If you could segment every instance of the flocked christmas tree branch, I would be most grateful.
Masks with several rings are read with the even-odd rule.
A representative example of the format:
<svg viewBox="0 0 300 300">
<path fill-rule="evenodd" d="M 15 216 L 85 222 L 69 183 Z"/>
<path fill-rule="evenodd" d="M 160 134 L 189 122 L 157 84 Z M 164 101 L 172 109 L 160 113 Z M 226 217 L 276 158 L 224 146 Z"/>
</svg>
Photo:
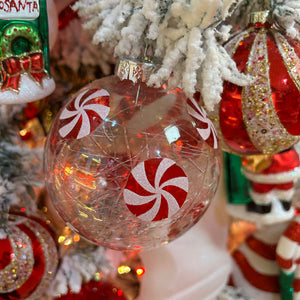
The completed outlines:
<svg viewBox="0 0 300 300">
<path fill-rule="evenodd" d="M 56 274 L 55 280 L 51 283 L 50 287 L 47 292 L 48 295 L 54 297 L 59 297 L 59 295 L 63 295 L 67 294 L 70 289 L 75 293 L 79 293 L 83 282 L 88 282 L 93 279 L 93 278 L 97 272 L 106 273 L 111 269 L 111 263 L 107 257 L 104 248 L 91 245 L 85 245 L 85 247 L 72 247 L 71 251 L 69 251 L 60 256 L 62 257 L 60 266 Z"/>
<path fill-rule="evenodd" d="M 53 61 L 55 59 L 57 65 L 66 65 L 70 68 L 75 72 L 79 71 L 81 65 L 86 66 L 94 66 L 98 65 L 103 73 L 103 74 L 107 75 L 111 73 L 111 69 L 110 65 L 114 63 L 115 61 L 112 56 L 112 54 L 106 48 L 102 48 L 98 46 L 93 45 L 90 40 L 87 36 L 83 31 L 82 27 L 79 20 L 75 18 L 71 21 L 69 26 L 61 30 L 56 42 L 55 46 L 51 52 Z"/>
<path fill-rule="evenodd" d="M 211 110 L 220 99 L 220 95 L 223 89 L 223 79 L 241 85 L 246 85 L 251 79 L 239 73 L 234 63 L 223 48 L 222 43 L 228 39 L 231 27 L 225 26 L 223 22 L 231 16 L 234 10 L 239 12 L 235 15 L 245 20 L 248 13 L 254 10 L 261 10 L 269 8 L 278 24 L 285 29 L 291 35 L 296 36 L 295 25 L 299 17 L 299 1 L 278 0 L 272 1 L 212 0 L 208 1 L 188 0 L 124 0 L 120 1 L 112 0 L 79 0 L 74 7 L 84 21 L 84 28 L 93 35 L 93 44 L 107 43 L 114 48 L 116 56 L 137 59 L 141 57 L 146 46 L 153 49 L 153 58 L 159 61 L 156 71 L 150 78 L 148 85 L 159 86 L 170 79 L 172 74 L 171 84 L 181 86 L 189 97 L 197 90 L 201 92 L 206 107 Z"/>
<path fill-rule="evenodd" d="M 20 111 L 20 106 L 10 106 L 2 105 L 0 108 L 0 239 L 5 239 L 10 232 L 7 222 L 7 214 L 12 207 L 23 207 L 27 213 L 35 215 L 37 211 L 36 195 L 33 187 L 43 188 L 44 184 L 42 173 L 42 163 L 43 148 L 30 148 L 22 141 L 18 135 L 18 129 L 14 124 L 14 115 Z M 92 279 L 96 272 L 100 271 L 105 274 L 111 267 L 110 262 L 105 253 L 105 248 L 86 243 L 80 242 L 74 244 L 66 250 L 64 246 L 60 247 L 61 257 L 62 261 L 54 279 L 46 294 L 52 297 L 56 297 L 61 294 L 66 294 L 71 289 L 77 294 L 81 288 L 81 284 Z"/>
<path fill-rule="evenodd" d="M 121 57 L 139 58 L 148 44 L 153 51 L 153 57 L 160 62 L 156 71 L 150 78 L 148 85 L 159 86 L 168 80 L 172 74 L 171 84 L 181 86 L 189 97 L 197 90 L 202 91 L 207 108 L 212 109 L 215 101 L 219 101 L 223 78 L 241 84 L 247 84 L 246 77 L 239 73 L 230 58 L 218 42 L 227 40 L 229 36 L 229 27 L 219 25 L 231 12 L 233 7 L 241 1 L 175 1 L 154 1 L 150 0 L 142 1 L 92 1 L 80 0 L 75 5 L 74 9 L 78 10 L 79 14 L 85 21 L 84 28 L 93 33 L 93 42 L 97 44 L 106 42 L 115 48 L 115 55 Z"/>
<path fill-rule="evenodd" d="M 4 214 L 7 213 L 12 205 L 16 205 L 23 206 L 28 211 L 32 212 L 36 210 L 35 202 L 35 195 L 33 187 L 42 187 L 44 183 L 41 172 L 42 148 L 32 149 L 28 148 L 21 140 L 18 135 L 18 130 L 13 127 L 12 117 L 14 112 L 10 106 L 9 110 L 7 105 L 2 105 L 0 108 L 0 186 L 0 206 L 2 227 L 5 229 Z M 1 231 L 3 237 L 5 237 L 4 231 Z"/>
<path fill-rule="evenodd" d="M 233 25 L 246 26 L 247 17 L 250 13 L 254 11 L 265 10 L 269 10 L 271 17 L 274 21 L 277 26 L 284 30 L 287 34 L 293 38 L 298 37 L 299 39 L 299 34 L 300 14 L 300 2 L 296 0 L 262 0 L 254 1 L 244 0 L 234 13 L 231 21 Z"/>
</svg>

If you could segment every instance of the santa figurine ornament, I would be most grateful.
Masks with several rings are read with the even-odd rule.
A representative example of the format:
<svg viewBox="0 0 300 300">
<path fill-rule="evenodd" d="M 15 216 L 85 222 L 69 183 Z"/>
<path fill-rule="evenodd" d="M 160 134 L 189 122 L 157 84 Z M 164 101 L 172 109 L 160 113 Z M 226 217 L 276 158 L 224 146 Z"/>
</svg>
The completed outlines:
<svg viewBox="0 0 300 300">
<path fill-rule="evenodd" d="M 297 276 L 299 229 L 299 225 L 294 218 L 296 212 L 292 203 L 295 190 L 295 183 L 300 175 L 300 167 L 299 154 L 292 148 L 277 154 L 244 156 L 241 160 L 242 168 L 238 176 L 245 176 L 249 183 L 249 193 L 239 194 L 244 198 L 244 202 L 236 203 L 232 202 L 227 204 L 227 212 L 236 219 L 241 219 L 255 224 L 257 228 L 232 254 L 233 262 L 232 278 L 235 286 L 241 289 L 244 295 L 252 299 L 263 300 L 298 299 L 297 297 L 293 298 L 293 285 L 295 295 L 298 295 Z M 228 173 L 238 170 L 231 168 Z M 232 183 L 226 186 L 231 187 Z"/>
<path fill-rule="evenodd" d="M 248 182 L 248 194 L 243 204 L 228 203 L 227 208 L 229 214 L 233 216 L 247 220 L 255 223 L 264 224 L 270 224 L 291 219 L 294 214 L 294 209 L 292 205 L 292 201 L 295 191 L 295 183 L 300 176 L 300 164 L 299 155 L 293 147 L 292 148 L 277 154 L 269 155 L 254 155 L 241 157 L 241 171 L 240 176 L 244 175 Z M 233 181 L 228 178 L 229 182 Z M 232 188 L 228 184 L 229 189 Z M 233 192 L 229 191 L 230 195 Z"/>
<path fill-rule="evenodd" d="M 294 186 L 295 181 L 300 177 L 300 162 L 298 152 L 293 148 L 287 150 L 277 154 L 266 156 L 262 158 L 260 170 L 253 170 L 253 161 L 251 156 L 246 156 L 242 159 L 243 165 L 243 173 L 250 183 L 250 196 L 253 201 L 252 203 L 248 205 L 248 209 L 262 213 L 270 213 L 272 206 L 272 199 L 277 199 L 285 211 L 289 211 L 292 206 L 292 199 L 295 191 Z"/>
</svg>

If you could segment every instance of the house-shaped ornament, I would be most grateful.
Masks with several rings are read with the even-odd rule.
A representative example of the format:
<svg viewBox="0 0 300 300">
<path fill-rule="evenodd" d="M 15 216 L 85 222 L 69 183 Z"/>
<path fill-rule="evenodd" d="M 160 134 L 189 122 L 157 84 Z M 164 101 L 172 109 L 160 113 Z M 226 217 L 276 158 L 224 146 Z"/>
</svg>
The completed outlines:
<svg viewBox="0 0 300 300">
<path fill-rule="evenodd" d="M 55 88 L 54 80 L 50 77 L 49 60 L 48 24 L 46 0 L 0 0 L 0 68 L 1 72 L 0 85 L 0 104 L 14 104 L 32 102 L 43 98 L 52 93 Z"/>
</svg>

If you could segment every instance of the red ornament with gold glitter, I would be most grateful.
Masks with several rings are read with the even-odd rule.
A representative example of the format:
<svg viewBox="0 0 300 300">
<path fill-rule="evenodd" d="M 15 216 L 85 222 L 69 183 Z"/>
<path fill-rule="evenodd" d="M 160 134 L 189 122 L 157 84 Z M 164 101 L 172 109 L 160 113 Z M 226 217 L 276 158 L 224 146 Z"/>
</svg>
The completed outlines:
<svg viewBox="0 0 300 300">
<path fill-rule="evenodd" d="M 8 234 L 0 239 L 0 275 L 1 279 L 0 286 L 0 299 L 40 299 L 47 289 L 51 281 L 54 277 L 58 261 L 57 247 L 50 229 L 42 220 L 32 217 L 28 217 L 15 214 L 10 214 L 8 218 L 7 227 Z"/>
<path fill-rule="evenodd" d="M 224 150 L 242 155 L 258 154 L 262 153 L 266 154 L 277 153 L 290 147 L 298 141 L 300 133 L 300 46 L 299 42 L 284 35 L 269 22 L 269 15 L 268 11 L 251 14 L 249 27 L 245 31 L 238 33 L 224 46 L 236 63 L 240 71 L 251 76 L 253 81 L 248 85 L 241 87 L 229 82 L 225 82 L 221 101 L 215 111 L 210 116 L 215 122 Z"/>
<path fill-rule="evenodd" d="M 49 133 L 45 153 L 46 184 L 55 207 L 63 219 L 80 234 L 90 240 L 106 247 L 131 250 L 155 247 L 175 239 L 196 223 L 206 210 L 216 190 L 219 174 L 219 159 L 218 140 L 211 137 L 212 125 L 202 111 L 198 113 L 191 103 L 188 110 L 186 95 L 178 88 L 168 89 L 164 86 L 157 88 L 148 87 L 145 82 L 153 68 L 153 64 L 121 60 L 118 69 L 118 76 L 106 77 L 94 82 L 76 94 L 58 114 Z M 189 112 L 202 120 L 201 124 L 194 121 Z"/>
</svg>

